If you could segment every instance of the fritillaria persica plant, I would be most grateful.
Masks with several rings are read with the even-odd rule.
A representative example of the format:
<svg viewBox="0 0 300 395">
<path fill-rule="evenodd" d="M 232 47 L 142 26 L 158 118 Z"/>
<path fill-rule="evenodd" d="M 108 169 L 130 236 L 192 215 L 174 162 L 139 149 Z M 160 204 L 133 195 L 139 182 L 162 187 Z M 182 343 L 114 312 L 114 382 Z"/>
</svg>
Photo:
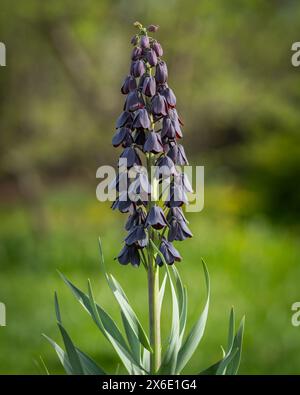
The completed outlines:
<svg viewBox="0 0 300 395">
<path fill-rule="evenodd" d="M 111 143 L 116 147 L 122 147 L 118 165 L 119 173 L 110 187 L 116 189 L 116 199 L 112 207 L 128 215 L 125 227 L 127 234 L 122 248 L 117 257 L 118 262 L 123 265 L 131 264 L 135 267 L 143 266 L 146 270 L 148 281 L 149 333 L 143 328 L 119 282 L 106 270 L 100 241 L 101 268 L 105 278 L 119 305 L 124 328 L 121 330 L 109 314 L 95 302 L 90 282 L 88 282 L 88 292 L 84 293 L 62 275 L 63 279 L 117 353 L 128 374 L 180 374 L 195 351 L 204 333 L 209 308 L 210 286 L 208 271 L 204 262 L 203 266 L 207 290 L 206 299 L 203 310 L 190 332 L 186 335 L 187 311 L 187 291 L 174 264 L 182 260 L 180 254 L 173 244 L 174 241 L 182 241 L 193 236 L 181 207 L 188 203 L 187 193 L 193 190 L 181 167 L 188 164 L 183 146 L 179 142 L 183 136 L 182 128 L 183 124 L 176 110 L 176 96 L 168 84 L 168 69 L 163 57 L 163 49 L 160 43 L 151 36 L 159 28 L 152 24 L 146 29 L 136 21 L 137 34 L 133 35 L 130 71 L 122 84 L 121 91 L 126 97 L 123 110 L 116 122 L 116 130 Z M 55 306 L 58 325 L 64 342 L 65 350 L 48 337 L 65 369 L 68 374 L 106 374 L 98 364 L 74 345 L 62 323 L 58 300 L 55 293 Z M 240 364 L 244 319 L 235 333 L 234 314 L 233 309 L 230 314 L 228 343 L 220 360 L 204 371 L 197 374 L 236 374 Z M 169 283 L 172 297 L 172 318 L 170 334 L 165 347 L 162 347 L 160 328 L 162 306 L 167 282 Z"/>
</svg>

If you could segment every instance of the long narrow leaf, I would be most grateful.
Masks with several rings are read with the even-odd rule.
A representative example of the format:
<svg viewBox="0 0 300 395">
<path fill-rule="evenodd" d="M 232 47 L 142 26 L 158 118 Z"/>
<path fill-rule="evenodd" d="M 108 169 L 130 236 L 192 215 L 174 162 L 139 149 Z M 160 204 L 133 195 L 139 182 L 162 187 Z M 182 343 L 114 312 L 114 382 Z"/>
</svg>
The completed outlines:
<svg viewBox="0 0 300 395">
<path fill-rule="evenodd" d="M 228 366 L 226 374 L 229 375 L 236 375 L 239 368 L 241 357 L 242 349 L 243 337 L 244 331 L 245 317 L 243 317 L 233 343 L 233 348 L 237 348 L 238 350 L 235 356 Z"/>
<path fill-rule="evenodd" d="M 49 342 L 53 347 L 57 355 L 67 374 L 70 375 L 74 374 L 73 371 L 73 370 L 68 357 L 64 350 L 53 340 L 49 337 L 47 335 L 43 334 L 43 336 L 46 340 L 50 341 Z"/>
<path fill-rule="evenodd" d="M 196 323 L 187 337 L 184 343 L 179 351 L 177 364 L 176 373 L 180 373 L 195 351 L 197 347 L 203 336 L 206 324 L 208 313 L 209 308 L 210 292 L 210 285 L 209 274 L 206 266 L 203 260 L 202 262 L 204 271 L 207 290 L 206 301 L 203 311 Z"/>
</svg>

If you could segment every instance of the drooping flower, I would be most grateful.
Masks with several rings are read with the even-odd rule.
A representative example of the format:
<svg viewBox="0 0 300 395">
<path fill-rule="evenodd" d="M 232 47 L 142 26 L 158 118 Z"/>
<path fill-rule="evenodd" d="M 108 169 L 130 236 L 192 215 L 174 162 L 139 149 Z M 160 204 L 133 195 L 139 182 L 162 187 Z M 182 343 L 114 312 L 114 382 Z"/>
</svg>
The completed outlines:
<svg viewBox="0 0 300 395">
<path fill-rule="evenodd" d="M 146 218 L 145 225 L 146 227 L 151 226 L 155 229 L 161 229 L 168 225 L 163 211 L 161 207 L 154 205 L 150 210 Z"/>
<path fill-rule="evenodd" d="M 167 114 L 167 108 L 166 101 L 164 97 L 158 93 L 152 98 L 151 103 L 152 112 L 154 115 L 161 116 L 166 116 Z"/>
<path fill-rule="evenodd" d="M 160 89 L 160 94 L 164 96 L 169 107 L 170 107 L 174 108 L 176 105 L 176 97 L 172 89 L 166 86 Z"/>
<path fill-rule="evenodd" d="M 188 161 L 185 154 L 184 148 L 182 145 L 175 143 L 172 145 L 171 145 L 169 150 L 167 154 L 173 161 L 176 165 L 185 166 L 183 165 L 188 165 Z"/>
<path fill-rule="evenodd" d="M 121 88 L 121 92 L 124 94 L 128 94 L 131 91 L 135 90 L 137 88 L 136 81 L 134 77 L 130 75 L 128 75 L 125 79 Z"/>
<path fill-rule="evenodd" d="M 143 48 L 148 48 L 150 45 L 148 36 L 144 35 L 141 38 L 140 42 L 140 46 Z"/>
<path fill-rule="evenodd" d="M 133 227 L 132 227 L 127 236 L 125 239 L 125 243 L 128 245 L 136 244 L 138 246 L 142 248 L 146 246 L 148 244 L 148 240 L 146 232 L 144 227 L 141 223 L 141 225 L 137 225 Z"/>
<path fill-rule="evenodd" d="M 158 84 L 162 84 L 166 83 L 168 76 L 168 72 L 166 64 L 164 61 L 161 61 L 157 64 L 156 69 L 155 78 Z"/>
<path fill-rule="evenodd" d="M 152 24 L 147 27 L 148 32 L 156 32 L 159 28 L 159 26 L 158 25 L 154 25 Z"/>
<path fill-rule="evenodd" d="M 150 49 L 147 53 L 147 60 L 151 67 L 156 66 L 156 65 L 158 61 L 156 53 L 153 49 Z"/>
<path fill-rule="evenodd" d="M 135 244 L 129 246 L 125 244 L 118 256 L 117 258 L 120 264 L 125 265 L 129 264 L 130 263 L 134 266 L 139 266 L 140 264 L 140 258 L 138 248 Z"/>
<path fill-rule="evenodd" d="M 131 74 L 136 78 L 140 77 L 141 76 L 145 73 L 146 70 L 144 61 L 142 60 L 137 60 L 132 62 L 131 70 Z"/>
<path fill-rule="evenodd" d="M 159 133 L 153 132 L 154 131 L 150 132 L 143 147 L 143 151 L 146 152 L 150 152 L 156 154 L 162 152 L 163 152 L 163 147 Z"/>
<path fill-rule="evenodd" d="M 131 125 L 133 120 L 132 115 L 132 113 L 125 111 L 123 111 L 118 118 L 116 124 L 116 128 L 118 128 L 122 127 L 126 125 L 126 126 Z"/>
<path fill-rule="evenodd" d="M 135 116 L 133 122 L 133 127 L 136 128 L 140 128 L 149 129 L 150 127 L 150 121 L 148 113 L 146 109 L 144 108 L 136 111 Z"/>
<path fill-rule="evenodd" d="M 176 261 L 181 261 L 181 257 L 179 253 L 176 249 L 172 244 L 172 243 L 168 241 L 165 237 L 162 237 L 161 243 L 159 249 L 164 258 L 165 262 L 169 265 L 173 264 Z M 160 255 L 158 254 L 157 253 L 156 261 L 157 265 L 161 266 L 163 265 L 163 261 Z"/>
<path fill-rule="evenodd" d="M 129 93 L 126 99 L 125 105 L 124 106 L 124 110 L 133 112 L 139 109 L 144 107 L 144 104 L 142 99 L 139 95 L 138 91 L 136 90 L 134 90 Z"/>
<path fill-rule="evenodd" d="M 113 146 L 116 147 L 120 146 L 122 144 L 127 147 L 128 146 L 130 146 L 133 141 L 133 140 L 130 129 L 126 127 L 120 127 L 122 128 L 118 129 L 113 137 L 112 142 Z"/>
<path fill-rule="evenodd" d="M 129 168 L 135 165 L 141 165 L 141 160 L 133 146 L 125 148 L 125 149 L 120 156 L 121 159 L 126 159 L 127 163 L 127 168 Z"/>
<path fill-rule="evenodd" d="M 156 89 L 156 82 L 154 77 L 150 76 L 146 76 L 143 80 L 142 89 L 143 94 L 149 97 L 151 97 L 155 95 Z"/>
<path fill-rule="evenodd" d="M 181 208 L 177 207 L 175 207 L 170 209 L 168 214 L 167 217 L 169 224 L 168 241 L 172 242 L 172 241 L 176 240 L 178 241 L 182 241 L 193 236 L 187 225 L 187 221 L 183 213 Z"/>
<path fill-rule="evenodd" d="M 156 41 L 152 43 L 152 47 L 153 49 L 156 53 L 157 57 L 162 57 L 163 55 L 163 50 L 161 44 Z"/>
<path fill-rule="evenodd" d="M 137 60 L 141 57 L 142 53 L 142 49 L 139 47 L 134 47 L 132 51 L 131 59 L 135 61 L 136 60 Z"/>
</svg>

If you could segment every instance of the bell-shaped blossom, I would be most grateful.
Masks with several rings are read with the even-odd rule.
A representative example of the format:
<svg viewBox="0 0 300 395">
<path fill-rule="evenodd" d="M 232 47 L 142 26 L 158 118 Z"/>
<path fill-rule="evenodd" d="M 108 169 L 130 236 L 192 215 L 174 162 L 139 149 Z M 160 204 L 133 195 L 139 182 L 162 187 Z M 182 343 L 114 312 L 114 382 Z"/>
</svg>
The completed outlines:
<svg viewBox="0 0 300 395">
<path fill-rule="evenodd" d="M 151 97 L 155 95 L 156 91 L 156 82 L 154 77 L 150 76 L 146 76 L 143 80 L 142 89 L 143 94 L 149 97 Z"/>
<path fill-rule="evenodd" d="M 150 127 L 150 119 L 147 110 L 144 108 L 143 108 L 136 111 L 135 116 L 133 122 L 133 128 L 140 128 L 149 129 Z"/>
<path fill-rule="evenodd" d="M 134 47 L 132 51 L 131 58 L 131 59 L 135 61 L 136 60 L 137 60 L 141 57 L 142 53 L 142 48 L 138 47 Z"/>
<path fill-rule="evenodd" d="M 127 168 L 130 168 L 135 165 L 141 165 L 141 160 L 135 149 L 131 146 L 124 149 L 124 150 L 120 156 L 120 159 L 123 159 L 127 161 Z"/>
<path fill-rule="evenodd" d="M 162 57 L 163 55 L 163 50 L 161 44 L 156 41 L 152 43 L 152 48 L 156 53 L 157 57 Z"/>
<path fill-rule="evenodd" d="M 166 64 L 164 61 L 160 61 L 156 66 L 155 78 L 158 84 L 162 84 L 166 83 L 168 76 L 168 72 Z"/>
<path fill-rule="evenodd" d="M 118 118 L 116 124 L 116 128 L 120 128 L 121 127 L 126 126 L 130 127 L 132 124 L 133 119 L 132 114 L 132 113 L 125 111 L 123 111 Z"/>
<path fill-rule="evenodd" d="M 127 236 L 125 239 L 125 243 L 128 245 L 136 244 L 140 247 L 142 248 L 146 246 L 148 244 L 148 240 L 146 232 L 144 227 L 141 223 L 141 225 L 137 225 L 133 227 L 132 227 Z"/>
<path fill-rule="evenodd" d="M 140 40 L 140 46 L 143 48 L 149 48 L 150 45 L 149 38 L 148 36 L 143 35 Z"/>
<path fill-rule="evenodd" d="M 188 165 L 188 161 L 185 154 L 184 148 L 182 145 L 175 143 L 172 144 L 167 154 L 173 161 L 175 164 L 181 166 Z"/>
<path fill-rule="evenodd" d="M 150 210 L 146 218 L 145 227 L 151 226 L 155 229 L 161 229 L 168 225 L 163 211 L 162 208 L 156 205 L 154 205 Z"/>
<path fill-rule="evenodd" d="M 181 208 L 177 207 L 170 209 L 167 218 L 169 225 L 168 240 L 171 242 L 175 240 L 180 241 L 182 241 L 193 236 L 192 233 L 189 228 L 188 228 L 186 219 L 183 213 Z"/>
<path fill-rule="evenodd" d="M 167 107 L 166 101 L 164 97 L 158 93 L 152 98 L 151 103 L 151 110 L 154 115 L 159 116 L 166 116 L 168 112 Z"/>
<path fill-rule="evenodd" d="M 114 147 L 117 147 L 121 145 L 122 144 L 125 146 L 130 146 L 133 141 L 133 140 L 130 129 L 126 127 L 121 127 L 123 128 L 118 129 L 112 139 L 112 143 Z"/>
<path fill-rule="evenodd" d="M 160 134 L 152 131 L 152 132 L 149 133 L 145 143 L 143 147 L 143 151 L 146 152 L 150 152 L 156 154 L 162 152 L 163 152 L 163 146 L 161 140 Z"/>
<path fill-rule="evenodd" d="M 165 87 L 159 90 L 160 94 L 164 96 L 169 107 L 174 108 L 176 105 L 176 97 L 172 89 L 168 87 Z"/>
<path fill-rule="evenodd" d="M 153 49 L 150 49 L 147 53 L 146 57 L 148 62 L 149 63 L 151 67 L 156 66 L 158 61 L 156 53 Z"/>
<path fill-rule="evenodd" d="M 138 61 L 133 61 L 131 67 L 130 73 L 136 78 L 140 77 L 141 76 L 145 73 L 146 69 L 145 64 L 143 60 L 136 60 Z"/>
<path fill-rule="evenodd" d="M 128 94 L 131 91 L 135 90 L 137 88 L 136 81 L 134 77 L 130 75 L 128 75 L 124 80 L 123 84 L 121 88 L 121 92 L 124 94 Z"/>
<path fill-rule="evenodd" d="M 140 258 L 138 248 L 135 244 L 129 246 L 125 244 L 118 256 L 117 258 L 120 264 L 125 265 L 129 264 L 130 263 L 134 266 L 139 266 L 140 264 Z"/>
<path fill-rule="evenodd" d="M 126 99 L 124 109 L 125 111 L 129 111 L 133 112 L 139 109 L 144 107 L 144 103 L 137 90 L 134 90 L 129 93 Z"/>
<path fill-rule="evenodd" d="M 176 249 L 172 244 L 172 243 L 167 240 L 163 237 L 161 241 L 161 243 L 159 249 L 164 258 L 165 262 L 169 265 L 174 264 L 175 261 L 181 261 L 181 257 L 179 253 Z M 163 261 L 160 255 L 158 254 L 157 253 L 156 261 L 157 265 L 161 266 L 163 265 Z"/>
</svg>

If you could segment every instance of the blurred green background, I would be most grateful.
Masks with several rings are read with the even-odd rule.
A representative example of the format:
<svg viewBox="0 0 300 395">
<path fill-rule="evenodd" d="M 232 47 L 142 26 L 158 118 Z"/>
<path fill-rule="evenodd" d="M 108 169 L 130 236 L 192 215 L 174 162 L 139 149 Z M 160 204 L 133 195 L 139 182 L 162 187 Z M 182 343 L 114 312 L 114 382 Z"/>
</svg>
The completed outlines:
<svg viewBox="0 0 300 395">
<path fill-rule="evenodd" d="M 246 331 L 240 374 L 300 373 L 300 329 L 291 325 L 291 304 L 300 300 L 300 254 L 299 231 L 300 203 L 300 113 L 300 70 L 291 65 L 291 44 L 300 40 L 300 4 L 296 1 L 231 1 L 203 0 L 100 1 L 54 0 L 50 2 L 1 0 L 0 39 L 7 47 L 7 66 L 0 68 L 0 182 L 0 299 L 7 307 L 7 327 L 0 327 L 0 373 L 42 374 L 38 361 L 41 354 L 51 373 L 63 373 L 54 352 L 40 334 L 44 332 L 59 342 L 53 307 L 53 292 L 57 289 L 65 325 L 78 345 L 111 372 L 115 371 L 118 361 L 111 348 L 63 284 L 55 269 L 62 271 L 77 285 L 85 289 L 87 277 L 92 280 L 97 298 L 114 316 L 119 318 L 116 306 L 99 271 L 97 236 L 102 236 L 107 264 L 128 292 L 143 323 L 147 326 L 146 280 L 143 268 L 122 267 L 113 260 L 121 247 L 125 217 L 110 210 L 109 204 L 96 201 L 96 168 L 103 164 L 115 164 L 119 153 L 110 146 L 115 120 L 121 111 L 124 98 L 119 91 L 123 78 L 128 72 L 134 20 L 161 25 L 156 37 L 162 43 L 169 68 L 169 83 L 177 95 L 179 112 L 185 121 L 183 144 L 192 163 L 205 166 L 205 209 L 189 216 L 194 238 L 177 246 L 185 260 L 178 265 L 189 290 L 189 323 L 194 320 L 204 301 L 204 282 L 199 257 L 206 259 L 212 280 L 212 297 L 207 329 L 202 344 L 185 373 L 196 373 L 220 357 L 220 345 L 226 342 L 227 324 L 230 307 L 234 304 L 239 318 L 246 313 Z M 168 315 L 165 307 L 164 334 L 168 328 Z"/>
</svg>

